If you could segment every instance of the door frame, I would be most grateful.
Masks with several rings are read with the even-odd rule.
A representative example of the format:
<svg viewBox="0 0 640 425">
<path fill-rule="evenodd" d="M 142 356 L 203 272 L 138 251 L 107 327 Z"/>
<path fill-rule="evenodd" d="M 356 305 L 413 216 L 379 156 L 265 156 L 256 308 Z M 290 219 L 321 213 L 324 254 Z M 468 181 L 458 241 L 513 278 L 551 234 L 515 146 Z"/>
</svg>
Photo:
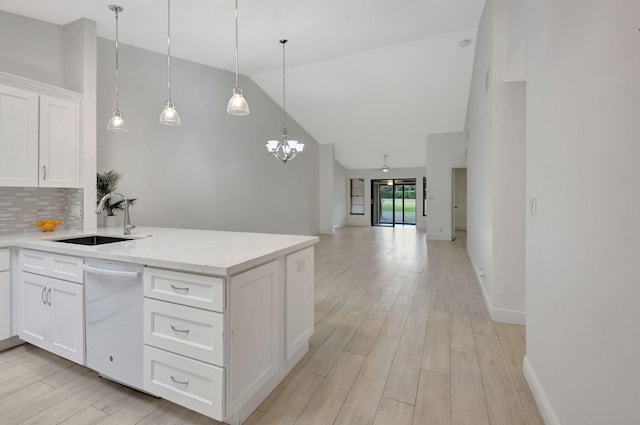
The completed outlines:
<svg viewBox="0 0 640 425">
<path fill-rule="evenodd" d="M 391 178 L 387 179 L 371 179 L 371 226 L 395 227 L 396 224 L 409 225 L 417 225 L 417 214 L 416 214 L 414 223 L 406 223 L 404 207 L 405 203 L 405 193 L 404 186 L 413 185 L 417 189 L 417 179 L 413 178 Z M 380 186 L 392 186 L 392 218 L 391 223 L 381 223 L 378 210 L 380 202 L 379 191 Z M 396 213 L 395 211 L 396 199 L 395 195 L 397 186 L 402 186 L 402 223 L 396 221 Z"/>
</svg>

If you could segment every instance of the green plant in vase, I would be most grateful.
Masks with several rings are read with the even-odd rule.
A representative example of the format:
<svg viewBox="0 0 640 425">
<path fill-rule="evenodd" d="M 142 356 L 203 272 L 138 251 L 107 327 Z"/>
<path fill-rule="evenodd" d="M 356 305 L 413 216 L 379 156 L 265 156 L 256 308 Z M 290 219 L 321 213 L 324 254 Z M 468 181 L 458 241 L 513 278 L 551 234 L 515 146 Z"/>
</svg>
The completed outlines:
<svg viewBox="0 0 640 425">
<path fill-rule="evenodd" d="M 118 183 L 122 177 L 120 173 L 114 170 L 110 170 L 103 173 L 97 173 L 97 205 L 104 196 L 108 194 L 116 191 Z M 108 216 L 115 216 L 117 211 L 124 211 L 124 201 L 121 199 L 115 202 L 110 199 L 107 199 L 104 205 L 104 211 L 106 211 Z M 128 199 L 129 206 L 133 206 L 136 198 Z"/>
</svg>

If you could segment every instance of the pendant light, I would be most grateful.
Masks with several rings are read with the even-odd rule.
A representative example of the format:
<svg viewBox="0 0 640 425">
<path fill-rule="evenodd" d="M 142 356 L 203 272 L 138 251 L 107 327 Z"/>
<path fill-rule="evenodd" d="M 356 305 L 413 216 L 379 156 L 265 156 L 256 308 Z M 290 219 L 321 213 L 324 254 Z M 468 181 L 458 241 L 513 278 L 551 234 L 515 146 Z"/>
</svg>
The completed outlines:
<svg viewBox="0 0 640 425">
<path fill-rule="evenodd" d="M 127 132 L 124 119 L 119 109 L 119 73 L 118 50 L 118 21 L 119 13 L 123 12 L 123 7 L 116 5 L 109 5 L 109 9 L 115 13 L 115 108 L 112 117 L 108 123 L 107 128 L 108 131 L 117 132 Z"/>
<path fill-rule="evenodd" d="M 227 107 L 227 113 L 232 115 L 243 116 L 248 115 L 250 111 L 248 103 L 244 97 L 239 86 L 238 50 L 238 0 L 235 0 L 235 85 L 232 96 L 229 101 Z"/>
<path fill-rule="evenodd" d="M 159 123 L 163 125 L 172 126 L 181 126 L 181 119 L 171 98 L 171 68 L 170 37 L 170 21 L 171 23 L 170 15 L 171 11 L 170 0 L 167 0 L 167 8 L 168 12 L 167 17 L 167 52 L 167 76 L 168 100 L 165 101 L 164 106 L 159 118 Z"/>
<path fill-rule="evenodd" d="M 387 172 L 389 171 L 389 166 L 387 164 L 387 156 L 385 153 L 384 157 L 385 159 L 384 164 L 381 170 L 381 171 L 386 173 Z"/>
<path fill-rule="evenodd" d="M 288 40 L 283 39 L 278 41 L 282 44 L 283 52 L 283 123 L 281 140 L 269 140 L 266 145 L 267 150 L 269 155 L 272 155 L 279 159 L 284 163 L 294 158 L 299 154 L 302 155 L 304 144 L 294 140 L 287 140 L 287 130 L 285 125 L 286 115 L 286 102 L 285 69 L 285 45 Z"/>
</svg>

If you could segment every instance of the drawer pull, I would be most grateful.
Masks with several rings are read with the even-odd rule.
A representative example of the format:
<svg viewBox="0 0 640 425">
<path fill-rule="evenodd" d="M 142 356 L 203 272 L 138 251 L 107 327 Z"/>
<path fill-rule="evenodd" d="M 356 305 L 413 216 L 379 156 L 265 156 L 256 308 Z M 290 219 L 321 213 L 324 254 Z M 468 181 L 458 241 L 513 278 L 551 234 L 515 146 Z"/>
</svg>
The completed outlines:
<svg viewBox="0 0 640 425">
<path fill-rule="evenodd" d="M 175 291 L 183 291 L 187 292 L 191 289 L 188 287 L 178 287 L 173 284 L 171 284 L 171 288 Z"/>
<path fill-rule="evenodd" d="M 176 327 L 175 325 L 171 324 L 171 329 L 176 332 L 187 333 L 191 332 L 190 331 L 187 327 L 187 329 L 181 329 Z"/>
<path fill-rule="evenodd" d="M 176 383 L 179 384 L 184 385 L 188 385 L 190 381 L 175 377 L 174 375 L 170 375 L 171 380 Z"/>
</svg>

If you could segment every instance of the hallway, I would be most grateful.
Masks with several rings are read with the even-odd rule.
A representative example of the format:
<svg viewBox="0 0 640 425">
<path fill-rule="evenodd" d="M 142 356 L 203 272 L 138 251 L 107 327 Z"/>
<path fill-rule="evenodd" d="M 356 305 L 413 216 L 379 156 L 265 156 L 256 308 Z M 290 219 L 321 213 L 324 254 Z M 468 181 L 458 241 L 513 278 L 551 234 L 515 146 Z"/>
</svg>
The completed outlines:
<svg viewBox="0 0 640 425">
<path fill-rule="evenodd" d="M 322 236 L 316 248 L 316 327 L 310 352 L 288 377 L 259 408 L 250 422 L 255 424 L 416 425 L 442 424 L 469 425 L 544 425 L 522 372 L 522 360 L 525 350 L 524 327 L 491 322 L 465 250 L 466 235 L 455 242 L 425 242 L 425 233 L 412 227 L 347 227 L 330 236 Z"/>
</svg>

